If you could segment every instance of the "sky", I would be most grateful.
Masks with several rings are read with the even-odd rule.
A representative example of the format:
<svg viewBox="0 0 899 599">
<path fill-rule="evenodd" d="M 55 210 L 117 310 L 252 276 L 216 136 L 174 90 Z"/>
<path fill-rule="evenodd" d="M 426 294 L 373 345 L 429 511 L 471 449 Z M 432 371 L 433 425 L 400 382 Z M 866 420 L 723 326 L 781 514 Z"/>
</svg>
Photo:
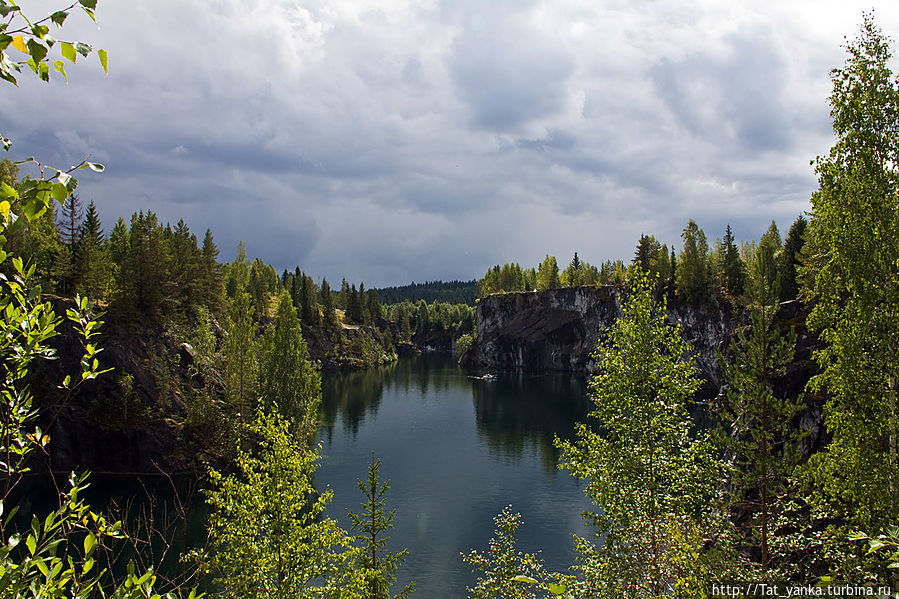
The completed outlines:
<svg viewBox="0 0 899 599">
<path fill-rule="evenodd" d="M 367 287 L 427 281 L 478 278 L 492 265 L 512 261 L 534 266 L 549 252 L 564 266 L 576 250 L 583 260 L 630 259 L 641 232 L 679 247 L 681 230 L 692 217 L 714 240 L 730 222 L 738 239 L 757 239 L 773 218 L 784 232 L 804 209 L 817 184 L 810 162 L 834 142 L 829 117 L 830 69 L 845 62 L 844 40 L 855 36 L 864 11 L 872 10 L 884 33 L 899 38 L 899 2 L 875 0 L 705 1 L 359 0 L 99 0 L 96 22 L 74 13 L 56 37 L 84 41 L 109 51 L 109 74 L 104 75 L 95 56 L 67 67 L 69 83 L 56 76 L 49 85 L 23 75 L 17 89 L 7 85 L 0 97 L 0 132 L 13 139 L 12 160 L 33 156 L 62 168 L 89 158 L 106 166 L 104 174 L 83 173 L 77 195 L 97 204 L 105 228 L 143 208 L 174 224 L 182 217 L 199 238 L 210 227 L 225 261 L 233 259 L 238 241 L 279 271 L 297 266 L 313 277 L 366 282 Z M 62 4 L 34 0 L 19 3 L 33 16 Z"/>
</svg>

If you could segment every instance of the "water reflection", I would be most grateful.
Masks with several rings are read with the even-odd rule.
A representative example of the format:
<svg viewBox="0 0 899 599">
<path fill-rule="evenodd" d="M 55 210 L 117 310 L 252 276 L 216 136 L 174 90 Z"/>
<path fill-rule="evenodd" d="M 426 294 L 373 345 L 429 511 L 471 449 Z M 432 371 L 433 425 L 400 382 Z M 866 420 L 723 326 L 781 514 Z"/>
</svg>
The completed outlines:
<svg viewBox="0 0 899 599">
<path fill-rule="evenodd" d="M 365 476 L 372 451 L 382 460 L 382 476 L 390 481 L 389 506 L 397 511 L 396 528 L 391 531 L 391 551 L 409 548 L 409 557 L 398 573 L 399 580 L 417 580 L 417 595 L 434 599 L 462 597 L 475 578 L 458 556 L 475 548 L 484 550 L 493 531 L 493 517 L 510 503 L 523 514 L 526 523 L 519 532 L 522 551 L 541 551 L 550 570 L 564 570 L 575 560 L 570 533 L 589 534 L 579 514 L 590 507 L 582 483 L 556 470 L 557 453 L 553 445 L 553 437 L 571 438 L 575 422 L 584 420 L 588 409 L 585 380 L 566 376 L 500 374 L 495 382 L 473 380 L 446 355 L 427 355 L 371 371 L 323 374 L 322 464 L 316 475 L 317 484 L 333 489 L 334 500 L 327 512 L 348 527 L 346 508 L 358 510 L 361 497 L 354 481 Z"/>
<path fill-rule="evenodd" d="M 567 375 L 538 375 L 519 373 L 500 374 L 495 381 L 483 381 L 470 378 L 457 367 L 449 355 L 433 354 L 403 360 L 388 365 L 357 372 L 324 372 L 322 379 L 323 398 L 319 439 L 330 445 L 339 419 L 345 432 L 355 439 L 367 418 L 375 419 L 386 393 L 424 397 L 451 389 L 472 397 L 475 421 L 479 437 L 494 453 L 517 460 L 526 449 L 534 448 L 540 453 L 543 465 L 547 470 L 555 470 L 560 455 L 554 445 L 555 436 L 568 440 L 573 437 L 574 423 L 585 421 L 589 408 L 586 379 Z"/>
<path fill-rule="evenodd" d="M 468 385 L 468 379 L 462 376 L 450 357 L 443 354 L 426 354 L 416 358 L 400 360 L 391 364 L 360 371 L 327 371 L 322 373 L 322 391 L 323 399 L 320 411 L 320 424 L 319 439 L 330 443 L 338 417 L 343 426 L 343 431 L 355 438 L 367 418 L 374 418 L 377 414 L 385 392 L 406 395 L 414 393 L 420 397 L 426 397 L 430 394 L 452 388 L 465 389 Z"/>
<path fill-rule="evenodd" d="M 540 453 L 543 466 L 548 471 L 555 470 L 560 454 L 554 444 L 554 438 L 571 439 L 574 435 L 574 423 L 585 421 L 589 408 L 586 393 L 587 389 L 585 379 L 570 376 L 532 375 L 522 373 L 503 374 L 491 382 L 471 380 L 476 422 L 479 435 L 491 450 L 512 458 L 519 458 L 526 449 L 533 447 Z"/>
</svg>

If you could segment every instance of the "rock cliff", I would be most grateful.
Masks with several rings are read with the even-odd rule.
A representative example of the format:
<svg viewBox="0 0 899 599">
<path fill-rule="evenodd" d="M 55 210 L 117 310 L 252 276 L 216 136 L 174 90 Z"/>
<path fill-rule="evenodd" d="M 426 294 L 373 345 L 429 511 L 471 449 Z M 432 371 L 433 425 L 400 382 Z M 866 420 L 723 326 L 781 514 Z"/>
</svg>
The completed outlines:
<svg viewBox="0 0 899 599">
<path fill-rule="evenodd" d="M 463 364 L 473 368 L 497 370 L 553 371 L 591 373 L 596 369 L 591 356 L 599 337 L 621 314 L 622 289 L 614 286 L 554 289 L 546 291 L 497 294 L 481 299 L 476 309 L 477 338 L 471 349 L 463 358 Z M 668 306 L 668 320 L 680 324 L 685 337 L 692 345 L 697 366 L 705 383 L 699 395 L 705 398 L 715 397 L 724 384 L 724 377 L 718 359 L 719 353 L 727 353 L 731 339 L 736 330 L 747 322 L 746 316 L 727 305 L 707 304 L 698 306 L 674 303 Z M 804 332 L 804 320 L 798 302 L 788 302 L 782 306 L 780 320 L 790 319 L 801 326 L 800 347 L 810 343 Z M 804 358 L 810 355 L 810 346 L 801 354 Z"/>
</svg>

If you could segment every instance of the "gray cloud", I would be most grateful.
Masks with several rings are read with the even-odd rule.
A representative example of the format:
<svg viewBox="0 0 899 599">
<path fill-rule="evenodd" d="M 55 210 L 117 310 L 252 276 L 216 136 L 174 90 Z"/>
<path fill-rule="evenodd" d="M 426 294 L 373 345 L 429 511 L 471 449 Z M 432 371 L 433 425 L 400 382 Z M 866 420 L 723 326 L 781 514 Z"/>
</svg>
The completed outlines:
<svg viewBox="0 0 899 599">
<path fill-rule="evenodd" d="M 576 250 L 589 261 L 629 257 L 640 232 L 677 244 L 686 219 L 694 217 L 713 239 L 729 221 L 741 237 L 756 237 L 773 217 L 785 228 L 805 206 L 816 182 L 807 162 L 832 144 L 827 107 L 828 69 L 844 60 L 839 45 L 871 2 L 851 1 L 827 9 L 809 0 L 779 8 L 747 2 L 702 5 L 675 1 L 578 3 L 374 0 L 370 1 L 220 0 L 138 0 L 99 3 L 98 25 L 72 16 L 66 33 L 110 50 L 110 75 L 104 76 L 94 60 L 69 67 L 70 84 L 24 81 L 0 97 L 0 123 L 15 142 L 11 157 L 37 156 L 63 167 L 89 156 L 108 165 L 103 176 L 84 173 L 81 197 L 96 200 L 106 226 L 138 209 L 153 209 L 164 222 L 182 218 L 199 234 L 211 227 L 227 260 L 239 241 L 279 270 L 294 267 L 339 282 L 341 276 L 373 285 L 480 276 L 491 264 L 514 260 L 530 265 L 549 251 L 565 263 Z M 899 31 L 898 8 L 877 0 L 877 18 L 888 34 Z"/>
</svg>

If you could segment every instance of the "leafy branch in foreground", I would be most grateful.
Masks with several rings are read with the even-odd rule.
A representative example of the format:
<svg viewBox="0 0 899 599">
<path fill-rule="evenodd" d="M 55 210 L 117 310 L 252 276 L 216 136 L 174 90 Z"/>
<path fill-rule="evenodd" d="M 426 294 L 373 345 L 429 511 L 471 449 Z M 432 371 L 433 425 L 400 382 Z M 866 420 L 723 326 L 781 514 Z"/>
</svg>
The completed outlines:
<svg viewBox="0 0 899 599">
<path fill-rule="evenodd" d="M 507 506 L 494 519 L 496 527 L 495 537 L 490 540 L 488 552 L 473 551 L 462 556 L 462 560 L 481 573 L 474 588 L 468 590 L 470 599 L 533 599 L 558 596 L 565 592 L 565 586 L 551 581 L 560 576 L 547 573 L 542 562 L 536 555 L 524 553 L 517 549 L 516 532 L 522 522 L 520 514 L 512 512 L 511 506 Z"/>
<path fill-rule="evenodd" d="M 93 46 L 80 41 L 64 41 L 50 35 L 50 23 L 54 24 L 57 29 L 61 28 L 72 10 L 79 8 L 93 20 L 97 0 L 79 0 L 38 20 L 33 20 L 26 16 L 19 6 L 10 0 L 0 0 L 0 19 L 7 19 L 0 22 L 0 78 L 17 86 L 17 80 L 14 73 L 20 73 L 26 65 L 37 77 L 46 82 L 50 80 L 50 65 L 68 81 L 63 58 L 74 64 L 79 54 L 83 57 L 89 56 L 94 50 Z M 104 72 L 108 71 L 108 54 L 104 49 L 98 49 L 97 54 Z M 59 46 L 61 59 L 51 61 L 50 52 L 55 45 Z M 8 52 L 11 47 L 27 57 L 17 60 L 12 59 Z"/>
<path fill-rule="evenodd" d="M 619 319 L 598 342 L 595 357 L 599 373 L 590 381 L 596 427 L 578 424 L 576 441 L 560 443 L 563 453 L 562 466 L 587 482 L 586 493 L 600 510 L 590 515 L 602 545 L 595 549 L 583 539 L 579 546 L 583 557 L 585 584 L 604 597 L 656 597 L 686 583 L 680 564 L 682 551 L 672 537 L 673 532 L 702 526 L 711 509 L 710 494 L 716 474 L 706 433 L 691 433 L 692 420 L 686 407 L 700 384 L 691 357 L 691 349 L 677 326 L 667 324 L 665 300 L 654 300 L 655 279 L 637 266 Z"/>
<path fill-rule="evenodd" d="M 366 568 L 357 568 L 361 552 L 353 546 L 353 538 L 323 513 L 333 494 L 329 491 L 316 495 L 311 483 L 319 455 L 292 436 L 288 421 L 278 415 L 259 411 L 254 421 L 246 426 L 242 445 L 237 452 L 235 474 L 225 474 L 214 469 L 210 470 L 211 488 L 205 493 L 212 512 L 209 519 L 209 548 L 198 557 L 227 597 L 256 598 L 280 597 L 284 598 L 365 597 L 365 584 L 371 574 Z"/>
</svg>

